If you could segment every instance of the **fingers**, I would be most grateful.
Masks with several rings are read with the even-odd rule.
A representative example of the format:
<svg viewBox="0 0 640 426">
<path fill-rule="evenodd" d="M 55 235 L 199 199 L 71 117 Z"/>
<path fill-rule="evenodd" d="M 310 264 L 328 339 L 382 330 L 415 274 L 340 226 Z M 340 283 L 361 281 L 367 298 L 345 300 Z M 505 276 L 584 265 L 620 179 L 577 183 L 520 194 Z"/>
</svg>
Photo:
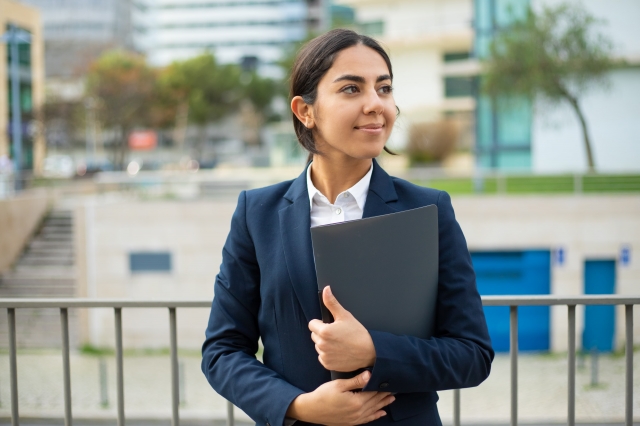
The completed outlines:
<svg viewBox="0 0 640 426">
<path fill-rule="evenodd" d="M 358 375 L 353 378 L 349 379 L 345 379 L 339 380 L 340 382 L 341 388 L 345 391 L 361 389 L 365 387 L 371 377 L 371 373 L 368 371 L 364 371 Z"/>
<path fill-rule="evenodd" d="M 371 392 L 375 395 L 366 402 L 364 413 L 371 413 L 364 416 L 361 423 L 364 424 L 375 420 L 387 414 L 383 409 L 394 401 L 395 401 L 395 397 L 389 393 L 385 392 Z"/>
<path fill-rule="evenodd" d="M 331 313 L 336 320 L 341 316 L 343 316 L 346 311 L 340 304 L 334 296 L 331 291 L 330 286 L 328 286 L 323 289 L 322 295 L 324 304 Z"/>
<path fill-rule="evenodd" d="M 308 326 L 309 330 L 313 332 L 314 333 L 318 333 L 326 324 L 324 323 L 320 320 L 314 319 L 309 322 Z"/>
</svg>

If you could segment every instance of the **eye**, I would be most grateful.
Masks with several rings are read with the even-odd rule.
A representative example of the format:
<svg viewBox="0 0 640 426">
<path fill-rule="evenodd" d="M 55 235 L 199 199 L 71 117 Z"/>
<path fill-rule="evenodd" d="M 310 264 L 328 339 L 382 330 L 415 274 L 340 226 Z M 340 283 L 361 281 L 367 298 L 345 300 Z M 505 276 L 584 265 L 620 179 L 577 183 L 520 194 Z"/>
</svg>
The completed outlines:
<svg viewBox="0 0 640 426">
<path fill-rule="evenodd" d="M 387 85 L 380 87 L 378 90 L 379 93 L 384 94 L 391 94 L 393 91 L 393 87 L 389 85 Z"/>
<path fill-rule="evenodd" d="M 342 92 L 348 94 L 352 94 L 357 93 L 358 89 L 358 87 L 354 85 L 350 85 L 345 87 L 342 89 Z"/>
</svg>

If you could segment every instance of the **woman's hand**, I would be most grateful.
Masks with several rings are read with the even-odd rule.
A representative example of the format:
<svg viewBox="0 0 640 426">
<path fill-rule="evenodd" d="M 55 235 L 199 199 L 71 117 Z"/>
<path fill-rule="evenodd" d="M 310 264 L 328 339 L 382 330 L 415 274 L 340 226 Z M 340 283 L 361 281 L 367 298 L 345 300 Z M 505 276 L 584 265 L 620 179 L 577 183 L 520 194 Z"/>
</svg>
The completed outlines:
<svg viewBox="0 0 640 426">
<path fill-rule="evenodd" d="M 374 365 L 376 356 L 374 344 L 368 331 L 353 315 L 342 307 L 327 286 L 323 291 L 323 302 L 332 314 L 335 321 L 329 325 L 319 320 L 312 320 L 309 324 L 309 328 L 312 332 L 311 337 L 315 344 L 315 348 L 319 356 L 319 361 L 326 369 L 335 371 L 348 372 Z"/>
<path fill-rule="evenodd" d="M 386 415 L 382 408 L 392 403 L 396 398 L 387 392 L 353 392 L 353 390 L 362 389 L 368 381 L 371 374 L 368 370 L 351 379 L 340 379 L 325 383 L 312 392 L 300 395 L 292 402 L 287 411 L 286 417 L 312 423 L 328 425 L 357 425 L 367 423 Z"/>
</svg>

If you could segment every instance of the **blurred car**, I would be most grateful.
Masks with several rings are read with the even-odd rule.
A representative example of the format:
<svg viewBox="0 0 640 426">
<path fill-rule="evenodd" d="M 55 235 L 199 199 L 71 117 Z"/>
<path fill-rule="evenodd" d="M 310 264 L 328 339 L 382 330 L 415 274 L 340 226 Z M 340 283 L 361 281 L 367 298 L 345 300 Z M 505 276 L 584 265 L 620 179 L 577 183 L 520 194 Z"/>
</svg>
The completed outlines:
<svg viewBox="0 0 640 426">
<path fill-rule="evenodd" d="M 76 169 L 76 175 L 79 177 L 88 177 L 92 176 L 97 173 L 107 171 L 114 171 L 115 168 L 111 162 L 107 160 L 93 160 L 95 161 L 83 162 L 79 163 Z"/>
<path fill-rule="evenodd" d="M 43 169 L 43 176 L 50 178 L 70 178 L 74 176 L 76 172 L 73 160 L 69 155 L 52 155 L 45 158 Z"/>
</svg>

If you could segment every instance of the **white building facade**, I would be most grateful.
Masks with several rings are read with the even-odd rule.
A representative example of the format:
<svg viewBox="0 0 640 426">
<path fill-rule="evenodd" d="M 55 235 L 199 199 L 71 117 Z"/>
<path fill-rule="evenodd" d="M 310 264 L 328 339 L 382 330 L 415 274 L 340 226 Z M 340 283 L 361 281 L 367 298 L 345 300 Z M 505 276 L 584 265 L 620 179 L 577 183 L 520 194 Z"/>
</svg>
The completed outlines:
<svg viewBox="0 0 640 426">
<path fill-rule="evenodd" d="M 212 52 L 220 62 L 241 64 L 245 69 L 257 69 L 262 75 L 279 77 L 282 72 L 277 63 L 292 45 L 306 37 L 308 27 L 323 26 L 322 2 L 308 2 L 304 0 L 155 0 L 146 2 L 145 11 L 134 17 L 135 25 L 144 29 L 135 39 L 136 47 L 146 53 L 151 64 L 161 66 L 176 60 L 183 60 L 208 51 Z"/>
<path fill-rule="evenodd" d="M 402 113 L 391 142 L 398 148 L 406 147 L 411 126 L 454 117 L 463 128 L 463 150 L 470 147 L 476 159 L 468 164 L 484 169 L 545 173 L 585 172 L 587 164 L 579 120 L 567 104 L 548 105 L 542 100 L 527 102 L 505 111 L 497 111 L 478 93 L 480 68 L 478 58 L 485 56 L 487 44 L 499 29 L 508 24 L 510 7 L 520 9 L 529 5 L 535 10 L 558 4 L 561 0 L 421 0 L 341 0 L 339 3 L 354 7 L 359 27 L 382 42 L 388 48 L 394 67 L 394 84 L 396 101 Z M 582 6 L 603 23 L 598 29 L 613 40 L 615 58 L 626 60 L 626 67 L 609 72 L 607 88 L 595 88 L 578 96 L 590 130 L 597 171 L 612 173 L 640 171 L 640 122 L 636 118 L 640 109 L 640 27 L 636 23 L 640 15 L 640 3 L 633 0 L 618 0 L 610 2 L 595 0 L 570 0 Z"/>
<path fill-rule="evenodd" d="M 344 0 L 339 3 L 355 8 L 356 22 L 363 32 L 379 40 L 389 51 L 394 68 L 394 95 L 401 114 L 391 139 L 391 147 L 402 148 L 406 146 L 412 126 L 417 124 L 436 121 L 445 116 L 454 116 L 468 126 L 475 102 L 470 92 L 454 97 L 448 97 L 446 91 L 446 77 L 472 73 L 466 61 L 473 47 L 472 12 L 471 0 L 401 0 L 392 2 L 376 0 Z"/>
</svg>

